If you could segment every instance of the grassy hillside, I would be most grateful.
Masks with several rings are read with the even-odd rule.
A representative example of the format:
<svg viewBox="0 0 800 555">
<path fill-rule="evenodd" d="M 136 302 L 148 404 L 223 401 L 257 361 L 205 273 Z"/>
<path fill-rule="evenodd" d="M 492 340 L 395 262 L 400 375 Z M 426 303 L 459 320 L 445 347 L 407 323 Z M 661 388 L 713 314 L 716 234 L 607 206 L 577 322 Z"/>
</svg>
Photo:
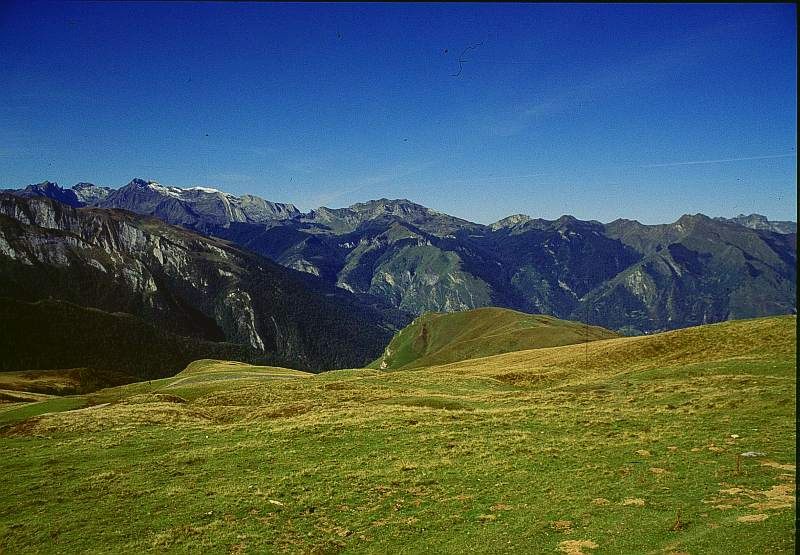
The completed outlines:
<svg viewBox="0 0 800 555">
<path fill-rule="evenodd" d="M 147 551 L 234 553 L 442 552 L 447 553 L 794 553 L 796 370 L 795 317 L 777 317 L 719 324 L 655 335 L 517 352 L 411 371 L 343 370 L 298 379 L 295 375 L 205 360 L 172 378 L 112 388 L 88 396 L 60 398 L 24 405 L 28 415 L 46 412 L 5 427 L 0 438 L 0 471 L 5 478 L 0 504 L 0 550 L 10 553 L 142 552 Z"/>
<path fill-rule="evenodd" d="M 617 333 L 598 327 L 585 325 L 579 322 L 561 320 L 547 315 L 534 315 L 501 308 L 489 307 L 454 313 L 428 313 L 416 319 L 393 338 L 381 358 L 373 362 L 369 367 L 389 370 L 445 364 L 457 361 L 529 349 L 567 345 L 617 337 Z"/>
</svg>

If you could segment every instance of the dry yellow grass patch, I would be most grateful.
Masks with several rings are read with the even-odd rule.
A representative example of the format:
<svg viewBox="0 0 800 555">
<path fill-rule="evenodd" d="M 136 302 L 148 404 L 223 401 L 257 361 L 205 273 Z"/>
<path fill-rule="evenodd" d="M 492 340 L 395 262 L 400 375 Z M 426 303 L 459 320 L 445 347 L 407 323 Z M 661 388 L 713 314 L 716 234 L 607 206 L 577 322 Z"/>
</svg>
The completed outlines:
<svg viewBox="0 0 800 555">
<path fill-rule="evenodd" d="M 783 464 L 772 461 L 766 460 L 768 461 L 762 461 L 761 464 L 762 466 L 766 466 L 782 470 L 792 471 L 796 471 L 796 466 L 793 464 Z"/>
<path fill-rule="evenodd" d="M 712 504 L 717 503 L 713 507 L 720 510 L 728 510 L 745 504 L 748 500 L 756 502 L 747 505 L 757 510 L 779 510 L 792 508 L 796 504 L 794 476 L 792 479 L 773 486 L 769 490 L 760 491 L 738 487 L 720 489 L 718 493 L 724 497 L 714 497 L 705 503 Z M 740 522 L 755 522 L 759 520 L 748 520 L 754 515 L 748 515 Z"/>
<path fill-rule="evenodd" d="M 201 359 L 191 363 L 182 371 L 177 375 L 183 377 L 197 374 L 221 372 L 253 372 L 296 377 L 310 377 L 314 374 L 297 370 L 280 367 L 262 366 L 257 366 L 236 361 L 229 361 L 210 359 Z"/>
<path fill-rule="evenodd" d="M 791 508 L 795 503 L 795 487 L 793 483 L 783 483 L 772 487 L 771 489 L 760 493 L 766 497 L 767 500 L 751 504 L 750 506 L 759 510 L 774 510 L 787 508 Z"/>
<path fill-rule="evenodd" d="M 559 543 L 558 550 L 569 555 L 586 555 L 585 549 L 592 550 L 600 547 L 597 543 L 591 540 L 566 540 Z"/>
<path fill-rule="evenodd" d="M 626 498 L 622 503 L 623 506 L 632 506 L 641 507 L 645 505 L 646 503 L 644 499 L 638 498 Z"/>
<path fill-rule="evenodd" d="M 719 491 L 720 493 L 728 495 L 736 495 L 744 491 L 742 488 L 734 487 L 736 488 L 723 489 Z"/>
<path fill-rule="evenodd" d="M 32 418 L 16 426 L 9 431 L 9 435 L 45 435 L 56 431 L 60 432 L 71 431 L 94 432 L 113 429 L 129 429 L 144 425 L 161 424 L 198 424 L 211 422 L 205 415 L 190 409 L 179 403 L 155 401 L 149 403 L 101 405 L 59 413 L 51 413 Z"/>
<path fill-rule="evenodd" d="M 769 515 L 761 513 L 763 514 L 758 514 L 746 515 L 738 517 L 736 521 L 743 523 L 752 523 L 761 522 L 767 519 Z"/>
<path fill-rule="evenodd" d="M 788 355 L 796 351 L 794 331 L 795 316 L 788 316 L 732 321 L 692 328 L 688 328 L 652 335 L 601 340 L 583 344 L 519 351 L 432 367 L 427 371 L 479 376 L 489 376 L 504 382 L 520 385 L 532 385 L 543 382 L 579 380 L 588 373 L 594 377 L 613 376 L 622 371 L 626 373 L 658 368 L 667 368 L 714 361 L 755 360 L 763 356 L 764 345 L 769 343 L 771 351 Z"/>
<path fill-rule="evenodd" d="M 557 531 L 563 533 L 568 533 L 572 531 L 572 522 L 568 520 L 558 520 L 551 523 L 552 528 Z"/>
</svg>

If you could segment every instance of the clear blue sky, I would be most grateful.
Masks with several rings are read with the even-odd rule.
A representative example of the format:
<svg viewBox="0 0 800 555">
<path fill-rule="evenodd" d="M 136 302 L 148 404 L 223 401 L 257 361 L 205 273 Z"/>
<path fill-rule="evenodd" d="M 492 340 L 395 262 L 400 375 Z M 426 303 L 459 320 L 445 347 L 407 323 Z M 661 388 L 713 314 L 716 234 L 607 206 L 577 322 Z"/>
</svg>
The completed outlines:
<svg viewBox="0 0 800 555">
<path fill-rule="evenodd" d="M 0 187 L 15 187 L 48 179 L 68 187 L 81 180 L 117 187 L 138 176 L 177 186 L 205 185 L 297 204 L 302 210 L 324 205 L 336 207 L 379 197 L 406 198 L 483 224 L 519 212 L 549 219 L 565 213 L 606 222 L 622 216 L 650 223 L 673 221 L 683 213 L 718 215 L 758 212 L 776 220 L 796 218 L 797 50 L 796 11 L 794 5 L 548 5 L 524 4 L 406 5 L 219 3 L 0 3 Z"/>
</svg>

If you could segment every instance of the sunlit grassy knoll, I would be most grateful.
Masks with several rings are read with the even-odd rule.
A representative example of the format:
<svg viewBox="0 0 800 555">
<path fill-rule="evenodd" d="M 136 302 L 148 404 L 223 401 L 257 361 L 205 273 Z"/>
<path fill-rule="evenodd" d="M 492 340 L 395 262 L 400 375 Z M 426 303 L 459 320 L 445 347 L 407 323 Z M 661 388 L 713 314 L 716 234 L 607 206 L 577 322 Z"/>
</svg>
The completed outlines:
<svg viewBox="0 0 800 555">
<path fill-rule="evenodd" d="M 0 372 L 0 389 L 56 394 L 73 393 L 79 385 L 77 377 L 78 369 L 68 369 L 64 370 L 47 370 L 37 371 L 33 370 L 12 372 Z"/>
<path fill-rule="evenodd" d="M 396 335 L 387 347 L 382 357 L 372 363 L 370 367 L 391 370 L 403 368 L 424 367 L 533 348 L 552 347 L 618 337 L 616 333 L 606 329 L 544 315 L 534 315 L 496 307 L 488 307 L 452 313 L 428 313 L 418 318 Z"/>
<path fill-rule="evenodd" d="M 233 361 L 227 361 L 208 359 L 203 359 L 190 363 L 178 376 L 187 376 L 197 374 L 222 373 L 260 373 L 268 375 L 284 377 L 309 377 L 311 374 L 302 371 L 280 367 L 262 366 L 256 366 L 241 362 Z"/>
<path fill-rule="evenodd" d="M 438 552 L 523 553 L 697 553 L 790 553 L 794 552 L 795 416 L 796 353 L 794 316 L 727 323 L 654 336 L 601 341 L 584 345 L 532 350 L 411 371 L 342 370 L 302 379 L 244 379 L 176 383 L 187 376 L 105 390 L 85 399 L 109 405 L 36 417 L 9 428 L 0 440 L 0 470 L 6 478 L 0 502 L 0 545 L 8 552 L 136 552 L 149 551 L 232 553 Z M 764 453 L 753 458 L 736 455 L 749 451 Z"/>
<path fill-rule="evenodd" d="M 6 404 L 13 403 L 23 403 L 43 401 L 59 396 L 57 396 L 46 394 L 8 389 L 0 389 L 0 407 Z"/>
</svg>

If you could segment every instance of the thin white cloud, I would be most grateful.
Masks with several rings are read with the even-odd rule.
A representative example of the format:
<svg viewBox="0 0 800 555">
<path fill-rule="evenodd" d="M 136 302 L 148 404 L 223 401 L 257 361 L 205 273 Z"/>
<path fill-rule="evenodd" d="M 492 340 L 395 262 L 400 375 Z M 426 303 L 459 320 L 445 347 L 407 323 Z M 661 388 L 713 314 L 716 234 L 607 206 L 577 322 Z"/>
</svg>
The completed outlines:
<svg viewBox="0 0 800 555">
<path fill-rule="evenodd" d="M 665 81 L 681 79 L 686 71 L 712 58 L 724 48 L 720 39 L 726 37 L 735 30 L 750 23 L 724 21 L 696 31 L 690 31 L 667 42 L 657 43 L 648 51 L 636 52 L 613 63 L 599 64 L 595 72 L 584 74 L 565 74 L 549 80 L 563 85 L 540 90 L 530 102 L 517 106 L 508 114 L 489 124 L 490 133 L 505 137 L 516 135 L 531 128 L 538 119 L 558 115 L 566 114 L 611 97 L 634 93 L 637 89 L 647 85 L 656 85 Z"/>
<path fill-rule="evenodd" d="M 676 162 L 642 165 L 641 168 L 653 168 L 670 167 L 694 165 L 699 165 L 723 163 L 734 162 L 758 160 L 774 159 L 796 157 L 796 153 L 790 153 L 788 154 L 781 154 L 758 156 L 730 158 L 724 159 L 700 160 Z"/>
</svg>

